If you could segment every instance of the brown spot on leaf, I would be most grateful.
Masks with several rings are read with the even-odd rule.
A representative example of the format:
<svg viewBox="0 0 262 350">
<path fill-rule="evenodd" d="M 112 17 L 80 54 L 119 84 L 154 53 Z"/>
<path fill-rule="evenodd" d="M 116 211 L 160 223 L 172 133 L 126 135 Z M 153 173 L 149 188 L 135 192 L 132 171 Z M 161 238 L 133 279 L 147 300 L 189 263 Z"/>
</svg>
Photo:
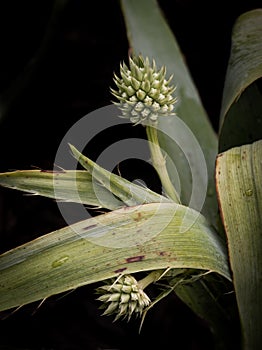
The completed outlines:
<svg viewBox="0 0 262 350">
<path fill-rule="evenodd" d="M 142 217 L 142 215 L 139 211 L 134 219 L 136 221 L 140 221 Z"/>
<path fill-rule="evenodd" d="M 120 268 L 114 271 L 116 273 L 121 273 L 127 269 L 126 267 L 122 267 L 124 268 Z"/>
<path fill-rule="evenodd" d="M 89 230 L 94 228 L 98 225 L 96 224 L 92 224 L 94 225 L 90 225 L 88 226 L 83 228 L 82 230 L 83 230 L 86 231 L 84 230 Z"/>
<path fill-rule="evenodd" d="M 144 255 L 139 255 L 141 256 L 136 256 L 127 258 L 126 261 L 128 263 L 138 262 L 143 260 L 145 257 Z"/>
</svg>

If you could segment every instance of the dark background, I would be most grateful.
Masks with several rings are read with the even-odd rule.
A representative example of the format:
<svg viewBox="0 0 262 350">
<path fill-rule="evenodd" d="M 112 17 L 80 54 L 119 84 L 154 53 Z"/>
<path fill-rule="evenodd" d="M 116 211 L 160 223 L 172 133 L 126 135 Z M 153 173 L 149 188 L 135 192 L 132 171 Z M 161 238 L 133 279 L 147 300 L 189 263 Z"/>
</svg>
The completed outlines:
<svg viewBox="0 0 262 350">
<path fill-rule="evenodd" d="M 1 156 L 0 171 L 35 168 L 52 169 L 57 148 L 66 131 L 80 118 L 92 111 L 109 104 L 112 98 L 108 89 L 112 84 L 112 72 L 118 71 L 119 63 L 128 56 L 128 45 L 123 18 L 118 2 L 113 0 L 96 1 L 72 0 L 66 1 L 57 14 L 52 26 L 48 26 L 55 2 L 50 0 L 32 1 L 8 1 L 0 3 L 0 142 Z M 156 306 L 149 314 L 141 334 L 138 335 L 139 320 L 112 323 L 111 317 L 101 317 L 93 285 L 80 288 L 68 295 L 51 297 L 38 310 L 36 303 L 28 305 L 11 315 L 9 311 L 0 314 L 0 349 L 14 348 L 46 350 L 89 349 L 119 349 L 123 350 L 148 348 L 163 349 L 181 349 L 174 345 L 183 343 L 183 349 L 213 349 L 212 339 L 205 324 L 197 318 L 173 295 Z M 261 1 L 237 1 L 232 4 L 228 1 L 161 0 L 159 3 L 177 39 L 211 121 L 217 132 L 222 92 L 230 46 L 231 29 L 237 17 L 245 11 L 259 7 Z M 0 197 L 0 248 L 1 252 L 46 233 L 64 226 L 64 222 L 53 200 L 26 196 L 21 193 L 1 188 Z M 132 136 L 145 137 L 143 127 L 123 129 L 119 135 L 109 134 L 94 141 L 87 154 L 95 159 L 103 149 L 120 138 Z M 137 177 L 142 178 L 147 182 L 149 178 L 147 169 L 142 166 L 138 170 L 128 165 L 121 174 L 132 180 Z M 149 180 L 154 190 L 159 190 L 159 181 L 155 178 Z"/>
</svg>

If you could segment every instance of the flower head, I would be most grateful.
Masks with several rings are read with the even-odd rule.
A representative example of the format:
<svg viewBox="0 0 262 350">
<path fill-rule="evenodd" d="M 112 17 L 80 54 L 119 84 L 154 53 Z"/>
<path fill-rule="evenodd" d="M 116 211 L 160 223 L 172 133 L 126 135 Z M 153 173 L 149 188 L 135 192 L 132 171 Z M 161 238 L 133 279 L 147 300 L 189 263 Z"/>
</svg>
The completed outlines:
<svg viewBox="0 0 262 350">
<path fill-rule="evenodd" d="M 172 76 L 166 81 L 166 69 L 164 66 L 158 71 L 154 59 L 151 65 L 148 58 L 145 59 L 141 56 L 129 58 L 129 69 L 124 62 L 120 67 L 120 72 L 121 78 L 114 74 L 114 81 L 118 89 L 118 90 L 111 89 L 112 94 L 117 98 L 119 102 L 115 102 L 119 107 L 122 112 L 122 117 L 131 119 L 130 121 L 136 124 L 146 122 L 152 124 L 156 124 L 159 116 L 165 116 L 174 115 L 173 109 L 177 100 L 172 95 L 175 90 L 175 86 L 170 86 Z"/>
<path fill-rule="evenodd" d="M 107 315 L 116 314 L 115 319 L 116 320 L 122 317 L 127 318 L 129 322 L 132 315 L 141 316 L 145 307 L 146 307 L 150 304 L 150 300 L 139 284 L 133 276 L 129 275 L 125 275 L 118 278 L 112 285 L 108 284 L 97 288 L 98 293 L 102 294 L 97 300 L 104 302 L 101 308 L 107 308 L 102 315 Z"/>
</svg>

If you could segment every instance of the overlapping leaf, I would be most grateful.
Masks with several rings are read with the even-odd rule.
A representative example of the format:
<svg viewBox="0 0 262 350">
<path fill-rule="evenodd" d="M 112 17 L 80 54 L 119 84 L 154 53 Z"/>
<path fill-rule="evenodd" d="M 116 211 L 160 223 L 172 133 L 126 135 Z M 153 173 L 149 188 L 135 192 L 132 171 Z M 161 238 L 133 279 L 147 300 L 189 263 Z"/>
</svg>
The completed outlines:
<svg viewBox="0 0 262 350">
<path fill-rule="evenodd" d="M 202 212 L 213 224 L 217 225 L 217 205 L 214 182 L 214 172 L 215 158 L 217 154 L 217 137 L 212 128 L 201 102 L 197 91 L 178 45 L 174 36 L 161 12 L 156 0 L 122 0 L 121 4 L 126 26 L 129 43 L 134 53 L 143 55 L 155 60 L 159 67 L 166 66 L 167 70 L 167 76 L 174 75 L 173 82 L 177 87 L 176 93 L 178 100 L 176 111 L 180 121 L 171 117 L 161 119 L 159 127 L 159 139 L 160 145 L 168 155 L 167 160 L 167 166 L 176 188 L 181 190 L 181 199 L 182 203 Z"/>
<path fill-rule="evenodd" d="M 245 13 L 238 18 L 233 29 L 231 50 L 224 88 L 222 106 L 220 117 L 220 127 L 219 148 L 220 152 L 224 151 L 231 148 L 256 141 L 262 138 L 262 91 L 261 87 L 262 69 L 262 9 L 257 9 Z"/>
<path fill-rule="evenodd" d="M 219 238 L 206 221 L 198 212 L 183 206 L 170 203 L 153 203 L 134 207 L 127 207 L 93 218 L 86 220 L 49 234 L 3 254 L 0 257 L 0 310 L 11 308 L 45 298 L 57 293 L 76 288 L 82 285 L 92 283 L 125 273 L 132 273 L 146 270 L 172 268 L 192 268 L 217 272 L 226 278 L 230 280 L 230 273 L 228 269 L 227 255 L 224 247 Z"/>
<path fill-rule="evenodd" d="M 93 162 L 79 153 L 72 145 L 71 150 L 78 156 L 81 163 L 87 168 L 87 164 L 89 164 L 88 171 L 74 170 L 49 171 L 41 170 L 30 170 L 9 172 L 0 174 L 0 185 L 11 188 L 55 199 L 59 201 L 72 202 L 101 207 L 112 210 L 119 208 L 126 205 L 156 202 L 170 202 L 167 198 L 140 186 L 132 183 L 122 178 L 103 169 Z"/>
<path fill-rule="evenodd" d="M 234 283 L 244 337 L 245 345 L 245 349 L 257 349 L 262 343 L 261 323 L 262 305 L 261 299 L 262 281 L 262 237 L 261 233 L 262 221 L 261 217 L 262 207 L 262 187 L 261 183 L 262 171 L 262 141 L 258 141 L 252 144 L 234 148 L 220 154 L 217 160 L 217 167 L 216 172 L 218 193 L 219 197 L 221 212 L 228 240 L 228 245 L 230 260 L 234 278 Z"/>
<path fill-rule="evenodd" d="M 86 171 L 76 170 L 49 171 L 33 170 L 26 170 L 22 171 L 18 171 L 3 173 L 0 174 L 0 185 L 22 191 L 55 199 L 61 201 L 80 203 L 100 207 L 103 202 L 104 207 L 112 210 L 120 207 L 124 205 L 121 201 L 117 200 L 108 190 L 101 186 L 96 182 L 92 180 L 92 176 Z"/>
</svg>

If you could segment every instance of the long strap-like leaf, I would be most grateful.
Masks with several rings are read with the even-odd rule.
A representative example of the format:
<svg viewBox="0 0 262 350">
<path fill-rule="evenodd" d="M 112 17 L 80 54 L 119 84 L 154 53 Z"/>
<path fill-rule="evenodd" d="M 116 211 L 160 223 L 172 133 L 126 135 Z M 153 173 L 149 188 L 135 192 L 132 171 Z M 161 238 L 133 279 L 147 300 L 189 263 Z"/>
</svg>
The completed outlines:
<svg viewBox="0 0 262 350">
<path fill-rule="evenodd" d="M 245 13 L 238 18 L 234 26 L 232 36 L 232 44 L 229 62 L 226 75 L 220 119 L 219 151 L 223 152 L 233 147 L 239 146 L 259 140 L 262 136 L 262 124 L 261 120 L 262 108 L 262 94 L 259 81 L 262 77 L 262 9 L 257 9 Z"/>
<path fill-rule="evenodd" d="M 217 186 L 221 211 L 228 240 L 228 246 L 230 258 L 230 262 L 233 273 L 233 278 L 242 326 L 244 337 L 244 349 L 259 349 L 262 344 L 262 326 L 261 322 L 262 308 L 261 289 L 262 291 L 262 220 L 261 216 L 262 212 L 262 141 L 258 141 L 250 145 L 234 148 L 219 155 L 216 168 Z"/>
<path fill-rule="evenodd" d="M 171 173 L 170 177 L 175 183 L 176 189 L 180 183 L 181 192 L 180 197 L 183 204 L 188 205 L 201 212 L 216 226 L 217 222 L 217 204 L 214 180 L 214 168 L 217 151 L 217 137 L 212 128 L 188 69 L 175 37 L 164 18 L 156 0 L 122 0 L 121 5 L 126 25 L 129 43 L 134 52 L 155 60 L 159 67 L 166 66 L 168 76 L 174 75 L 172 83 L 177 86 L 176 93 L 178 100 L 176 111 L 179 119 L 170 117 L 161 119 L 159 127 L 159 143 L 168 155 L 167 164 L 168 169 Z M 203 151 L 205 162 L 198 162 Z M 179 181 L 175 181 L 175 169 L 178 173 Z"/>
<path fill-rule="evenodd" d="M 127 180 L 106 170 L 82 154 L 72 145 L 70 145 L 71 150 L 74 156 L 79 162 L 92 176 L 93 180 L 115 195 L 117 197 L 126 205 L 129 206 L 146 203 L 159 202 L 170 202 L 171 200 L 154 192 L 147 188 L 134 184 Z"/>
<path fill-rule="evenodd" d="M 57 293 L 76 288 L 82 285 L 92 283 L 125 273 L 132 273 L 145 270 L 173 268 L 192 268 L 217 272 L 226 278 L 230 280 L 230 273 L 228 268 L 227 255 L 223 245 L 217 235 L 209 226 L 205 219 L 197 212 L 186 207 L 170 203 L 153 203 L 135 207 L 128 207 L 77 223 L 73 225 L 46 235 L 6 253 L 0 256 L 0 310 L 11 308 L 45 298 Z"/>
<path fill-rule="evenodd" d="M 127 34 L 130 46 L 134 53 L 143 55 L 155 60 L 159 67 L 166 66 L 168 75 L 174 75 L 172 82 L 177 86 L 176 93 L 178 100 L 176 111 L 178 118 L 171 116 L 160 120 L 158 136 L 161 148 L 168 154 L 167 165 L 170 176 L 177 190 L 181 189 L 180 197 L 182 203 L 199 210 L 216 228 L 217 222 L 217 201 L 214 180 L 214 167 L 218 148 L 217 137 L 212 128 L 202 104 L 197 91 L 174 34 L 169 27 L 160 9 L 156 0 L 121 0 L 121 6 L 127 30 Z M 183 286 L 176 290 L 176 294 L 199 316 L 207 321 L 212 331 L 224 343 L 223 350 L 228 342 L 224 331 L 229 327 L 227 322 L 222 322 L 219 313 L 209 313 L 212 308 L 218 310 L 218 303 L 209 292 L 209 290 L 201 287 L 200 282 L 196 282 L 188 288 Z M 199 290 L 202 290 L 202 298 L 199 300 Z"/>
<path fill-rule="evenodd" d="M 19 171 L 0 173 L 0 185 L 3 186 L 37 195 L 53 198 L 60 201 L 79 203 L 100 207 L 103 205 L 104 208 L 113 210 L 124 205 L 122 201 L 116 199 L 108 190 L 97 183 L 87 171 L 75 170 L 52 171 L 30 170 L 22 170 L 24 171 Z"/>
<path fill-rule="evenodd" d="M 145 188 L 128 181 L 116 175 L 109 172 L 82 155 L 72 146 L 71 148 L 78 157 L 80 162 L 90 171 L 72 170 L 53 171 L 35 170 L 28 170 L 0 173 L 0 185 L 22 191 L 55 199 L 59 201 L 72 202 L 101 207 L 112 210 L 125 206 L 128 201 L 137 204 L 153 202 L 169 202 L 169 199 Z M 110 190 L 116 195 L 114 196 L 110 191 Z"/>
</svg>

